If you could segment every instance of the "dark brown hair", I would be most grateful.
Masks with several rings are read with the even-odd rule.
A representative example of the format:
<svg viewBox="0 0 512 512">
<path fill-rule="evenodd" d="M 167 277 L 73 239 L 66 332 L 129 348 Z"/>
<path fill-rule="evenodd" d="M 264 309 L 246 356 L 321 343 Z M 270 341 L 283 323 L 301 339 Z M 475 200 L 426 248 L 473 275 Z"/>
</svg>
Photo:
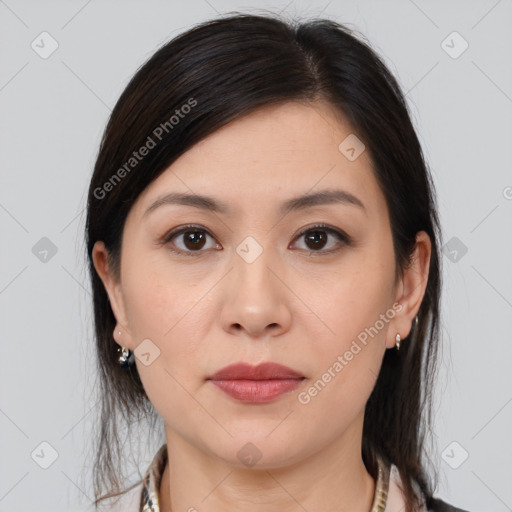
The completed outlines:
<svg viewBox="0 0 512 512">
<path fill-rule="evenodd" d="M 432 247 L 428 281 L 416 324 L 399 351 L 387 349 L 377 382 L 366 405 L 362 451 L 364 462 L 373 479 L 377 477 L 376 455 L 396 465 L 404 482 L 408 512 L 414 511 L 416 499 L 413 485 L 417 485 L 429 502 L 438 474 L 425 468 L 431 461 L 426 446 L 432 432 L 432 395 L 437 367 L 440 291 L 440 231 L 433 183 L 402 92 L 396 80 L 369 44 L 346 27 L 330 20 L 285 21 L 277 15 L 232 14 L 202 23 L 183 33 L 160 48 L 134 75 L 116 104 L 104 133 L 89 189 L 86 234 L 87 251 L 92 288 L 101 402 L 100 430 L 97 439 L 94 482 L 96 506 L 104 499 L 124 492 L 121 471 L 123 450 L 118 423 L 127 427 L 127 438 L 134 422 L 157 417 L 142 386 L 135 364 L 126 369 L 120 367 L 112 333 L 116 323 L 105 289 L 93 266 L 92 251 L 95 242 L 102 239 L 109 252 L 109 264 L 115 276 L 120 277 L 120 253 L 124 223 L 128 213 L 142 191 L 181 155 L 202 139 L 228 123 L 263 106 L 289 101 L 311 102 L 323 99 L 347 119 L 370 153 L 375 175 L 387 202 L 398 276 L 410 262 L 417 232 L 423 230 L 430 236 Z M 134 151 L 148 143 L 148 136 L 156 143 L 140 161 L 131 161 Z"/>
</svg>

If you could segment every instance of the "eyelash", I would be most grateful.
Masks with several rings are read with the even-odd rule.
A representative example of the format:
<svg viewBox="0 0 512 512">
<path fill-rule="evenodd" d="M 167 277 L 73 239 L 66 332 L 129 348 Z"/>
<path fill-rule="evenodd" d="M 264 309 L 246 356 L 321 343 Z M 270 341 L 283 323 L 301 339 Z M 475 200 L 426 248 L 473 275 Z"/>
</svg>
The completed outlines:
<svg viewBox="0 0 512 512">
<path fill-rule="evenodd" d="M 294 239 L 295 240 L 300 238 L 309 232 L 316 231 L 323 231 L 336 236 L 341 240 L 341 246 L 334 249 L 316 251 L 312 250 L 307 251 L 310 255 L 317 256 L 332 254 L 340 250 L 344 246 L 351 245 L 352 239 L 347 234 L 340 230 L 325 224 L 318 224 L 311 226 L 299 233 Z M 161 243 L 166 245 L 174 238 L 187 232 L 202 232 L 213 238 L 213 236 L 203 227 L 196 225 L 185 225 L 168 233 L 161 239 Z M 169 247 L 170 251 L 188 256 L 198 256 L 206 251 L 202 250 L 194 251 L 186 251 L 179 249 Z"/>
</svg>

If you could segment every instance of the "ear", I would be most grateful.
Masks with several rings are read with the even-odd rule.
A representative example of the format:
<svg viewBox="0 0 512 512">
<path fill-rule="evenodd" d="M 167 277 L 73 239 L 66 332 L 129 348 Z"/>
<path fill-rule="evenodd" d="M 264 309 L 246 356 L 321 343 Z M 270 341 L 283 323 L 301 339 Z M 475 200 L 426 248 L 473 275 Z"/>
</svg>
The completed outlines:
<svg viewBox="0 0 512 512">
<path fill-rule="evenodd" d="M 410 265 L 404 270 L 404 274 L 397 286 L 395 298 L 395 302 L 399 302 L 403 307 L 395 317 L 392 329 L 389 330 L 389 338 L 387 341 L 387 348 L 393 348 L 396 342 L 395 337 L 398 332 L 403 340 L 408 336 L 412 327 L 412 323 L 420 308 L 425 292 L 428 280 L 431 251 L 431 239 L 425 231 L 421 231 L 416 234 L 416 241 L 415 248 L 411 257 Z"/>
<path fill-rule="evenodd" d="M 108 259 L 109 253 L 102 241 L 97 241 L 94 245 L 92 253 L 92 258 L 95 269 L 103 283 L 109 299 L 110 304 L 118 325 L 112 334 L 119 345 L 123 345 L 132 350 L 134 349 L 127 319 L 126 310 L 123 297 L 121 283 L 113 274 L 109 266 Z"/>
</svg>

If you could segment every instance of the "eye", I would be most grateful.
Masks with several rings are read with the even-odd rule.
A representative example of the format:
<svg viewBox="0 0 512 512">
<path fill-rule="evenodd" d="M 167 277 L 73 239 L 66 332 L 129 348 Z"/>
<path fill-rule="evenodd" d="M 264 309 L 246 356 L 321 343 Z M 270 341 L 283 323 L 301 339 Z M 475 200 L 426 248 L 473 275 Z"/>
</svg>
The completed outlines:
<svg viewBox="0 0 512 512">
<path fill-rule="evenodd" d="M 210 237 L 213 241 L 213 239 L 207 230 L 198 226 L 188 225 L 172 231 L 165 236 L 162 241 L 165 244 L 169 244 L 174 238 L 176 241 L 169 245 L 173 245 L 178 248 L 169 247 L 171 251 L 188 255 L 193 255 L 190 253 L 205 252 L 201 249 L 221 248 L 221 246 L 215 242 L 208 247 L 207 244 L 207 238 Z"/>
<path fill-rule="evenodd" d="M 193 225 L 187 225 L 176 229 L 165 235 L 162 240 L 162 244 L 169 245 L 169 249 L 173 252 L 192 256 L 196 253 L 206 252 L 207 249 L 222 249 L 221 245 L 216 243 L 210 233 L 205 229 L 199 226 Z M 344 232 L 329 226 L 322 224 L 318 224 L 310 227 L 300 233 L 294 240 L 305 239 L 305 247 L 301 248 L 311 253 L 331 253 L 335 252 L 345 245 L 349 245 L 351 241 L 350 237 Z M 211 238 L 212 241 L 208 247 L 208 238 Z M 331 239 L 338 239 L 337 243 Z"/>
<path fill-rule="evenodd" d="M 298 235 L 297 239 L 304 238 L 305 242 L 304 250 L 309 252 L 326 253 L 331 253 L 341 248 L 339 246 L 341 243 L 341 246 L 350 244 L 351 239 L 347 234 L 339 230 L 323 224 L 319 224 L 311 227 L 303 231 Z M 332 242 L 333 234 L 338 240 L 338 244 Z"/>
</svg>

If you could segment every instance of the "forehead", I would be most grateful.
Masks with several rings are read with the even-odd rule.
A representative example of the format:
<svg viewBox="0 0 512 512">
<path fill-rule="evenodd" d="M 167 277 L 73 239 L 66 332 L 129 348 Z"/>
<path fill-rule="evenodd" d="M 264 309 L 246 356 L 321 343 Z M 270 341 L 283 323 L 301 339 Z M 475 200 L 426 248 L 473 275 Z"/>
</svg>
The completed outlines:
<svg viewBox="0 0 512 512">
<path fill-rule="evenodd" d="M 222 127 L 192 147 L 182 155 L 147 188 L 137 202 L 140 215 L 156 199 L 163 194 L 174 191 L 214 196 L 233 206 L 234 210 L 244 211 L 249 205 L 269 205 L 319 189 L 340 188 L 360 198 L 368 210 L 382 208 L 384 199 L 373 175 L 372 164 L 368 151 L 364 151 L 353 161 L 339 147 L 347 138 L 355 136 L 352 127 L 331 105 L 321 102 L 303 104 L 296 101 L 261 108 Z"/>
</svg>

